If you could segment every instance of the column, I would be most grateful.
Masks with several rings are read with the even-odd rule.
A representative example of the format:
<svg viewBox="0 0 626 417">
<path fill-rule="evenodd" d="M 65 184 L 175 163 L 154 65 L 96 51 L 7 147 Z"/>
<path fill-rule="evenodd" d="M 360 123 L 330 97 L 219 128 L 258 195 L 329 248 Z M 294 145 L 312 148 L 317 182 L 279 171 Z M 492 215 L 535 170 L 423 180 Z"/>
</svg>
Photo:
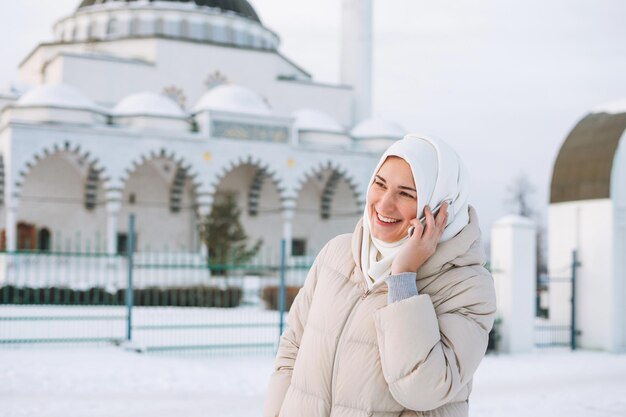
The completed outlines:
<svg viewBox="0 0 626 417">
<path fill-rule="evenodd" d="M 283 214 L 283 234 L 282 238 L 286 241 L 286 256 L 287 260 L 291 255 L 292 251 L 293 227 L 293 219 L 295 215 L 296 199 L 291 197 L 289 197 L 283 201 L 282 216 Z"/>
<path fill-rule="evenodd" d="M 6 249 L 9 252 L 14 252 L 17 248 L 17 232 L 16 221 L 17 215 L 18 199 L 13 198 L 7 202 L 6 207 L 6 223 L 5 227 Z"/>
<path fill-rule="evenodd" d="M 536 286 L 536 228 L 534 222 L 527 218 L 515 215 L 505 217 L 494 223 L 491 233 L 491 252 L 492 272 L 496 288 L 497 306 L 498 316 L 501 321 L 498 329 L 500 337 L 498 344 L 498 351 L 509 353 L 519 353 L 532 351 L 534 344 L 534 333 Z"/>
<path fill-rule="evenodd" d="M 208 260 L 208 248 L 205 242 L 205 237 L 206 231 L 203 229 L 206 227 L 211 211 L 212 205 L 212 201 L 205 200 L 199 203 L 198 202 L 197 217 L 197 225 L 196 232 L 199 236 L 200 250 L 200 255 L 204 258 Z"/>
<path fill-rule="evenodd" d="M 106 191 L 107 230 L 107 252 L 109 255 L 113 255 L 117 254 L 117 240 L 119 216 L 122 204 L 122 191 L 118 189 L 110 189 Z"/>
</svg>

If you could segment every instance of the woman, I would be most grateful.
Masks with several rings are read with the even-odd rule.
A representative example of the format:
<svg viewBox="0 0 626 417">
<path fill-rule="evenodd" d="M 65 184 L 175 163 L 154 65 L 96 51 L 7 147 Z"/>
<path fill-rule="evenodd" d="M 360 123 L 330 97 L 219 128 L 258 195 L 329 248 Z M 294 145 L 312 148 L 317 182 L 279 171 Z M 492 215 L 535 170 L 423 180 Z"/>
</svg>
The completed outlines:
<svg viewBox="0 0 626 417">
<path fill-rule="evenodd" d="M 382 157 L 370 182 L 364 214 L 352 234 L 341 235 L 328 242 L 318 255 L 289 313 L 289 326 L 282 336 L 265 404 L 264 417 L 389 416 L 467 416 L 472 377 L 484 355 L 495 312 L 495 297 L 492 277 L 484 267 L 485 259 L 476 212 L 467 202 L 469 192 L 466 171 L 455 152 L 441 141 L 409 135 L 393 144 Z M 440 205 L 435 217 L 431 209 Z M 418 221 L 424 214 L 424 224 Z"/>
</svg>

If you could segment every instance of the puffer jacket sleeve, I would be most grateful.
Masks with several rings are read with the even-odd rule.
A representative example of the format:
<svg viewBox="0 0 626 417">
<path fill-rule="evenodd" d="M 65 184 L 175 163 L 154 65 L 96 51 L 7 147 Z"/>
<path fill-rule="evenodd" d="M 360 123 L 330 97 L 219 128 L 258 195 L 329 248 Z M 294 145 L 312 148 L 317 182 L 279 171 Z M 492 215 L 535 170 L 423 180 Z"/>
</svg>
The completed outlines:
<svg viewBox="0 0 626 417">
<path fill-rule="evenodd" d="M 264 406 L 263 417 L 277 417 L 279 413 L 288 388 L 291 382 L 291 378 L 294 365 L 298 352 L 301 338 L 305 327 L 312 298 L 318 279 L 319 266 L 327 250 L 327 246 L 320 251 L 307 275 L 304 285 L 298 293 L 290 309 L 288 317 L 288 326 L 281 336 L 274 366 L 274 371 L 270 378 Z"/>
<path fill-rule="evenodd" d="M 485 353 L 489 335 L 495 316 L 495 291 L 492 276 L 486 270 L 482 273 L 469 276 L 453 287 L 441 306 L 438 315 L 428 294 L 417 295 L 389 305 L 376 311 L 374 317 L 383 373 L 392 395 L 401 405 L 410 410 L 425 411 L 440 407 L 453 399 L 472 377 Z M 437 279 L 446 279 L 445 275 Z"/>
</svg>

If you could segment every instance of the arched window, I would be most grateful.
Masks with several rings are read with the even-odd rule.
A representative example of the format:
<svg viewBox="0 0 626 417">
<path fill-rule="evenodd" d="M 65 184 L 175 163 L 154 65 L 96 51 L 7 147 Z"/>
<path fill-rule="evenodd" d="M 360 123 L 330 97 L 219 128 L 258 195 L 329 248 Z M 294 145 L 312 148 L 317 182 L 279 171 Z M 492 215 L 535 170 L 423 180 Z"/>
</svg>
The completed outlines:
<svg viewBox="0 0 626 417">
<path fill-rule="evenodd" d="M 51 247 L 51 234 L 48 228 L 43 228 L 39 230 L 37 238 L 38 243 L 37 244 L 37 249 L 42 252 L 49 252 Z"/>
<path fill-rule="evenodd" d="M 184 19 L 180 21 L 180 28 L 179 33 L 180 37 L 184 38 L 188 38 L 190 35 L 190 29 L 188 20 Z"/>
<path fill-rule="evenodd" d="M 228 43 L 233 43 L 234 41 L 234 31 L 232 27 L 227 26 L 227 27 L 224 28 L 225 36 L 225 42 Z"/>
<path fill-rule="evenodd" d="M 156 35 L 164 35 L 165 29 L 165 23 L 163 18 L 157 18 L 155 22 L 155 26 L 154 31 Z"/>
<path fill-rule="evenodd" d="M 211 24 L 207 22 L 203 26 L 203 33 L 202 38 L 205 40 L 213 40 L 213 30 Z"/>
<path fill-rule="evenodd" d="M 141 22 L 139 18 L 135 17 L 131 19 L 130 26 L 130 30 L 129 32 L 131 36 L 135 36 L 140 34 L 141 27 Z"/>
<path fill-rule="evenodd" d="M 107 37 L 108 36 L 116 34 L 117 30 L 117 25 L 118 23 L 116 19 L 114 17 L 107 22 L 106 33 Z"/>
<path fill-rule="evenodd" d="M 90 22 L 87 28 L 87 39 L 89 40 L 93 40 L 97 38 L 97 27 L 96 22 Z"/>
</svg>

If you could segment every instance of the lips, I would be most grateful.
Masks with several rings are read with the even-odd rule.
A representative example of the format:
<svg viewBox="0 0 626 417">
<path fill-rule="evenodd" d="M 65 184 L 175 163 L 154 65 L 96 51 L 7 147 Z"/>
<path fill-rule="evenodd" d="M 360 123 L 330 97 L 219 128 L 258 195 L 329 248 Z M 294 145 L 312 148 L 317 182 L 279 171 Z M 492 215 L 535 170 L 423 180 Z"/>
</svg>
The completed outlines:
<svg viewBox="0 0 626 417">
<path fill-rule="evenodd" d="M 400 220 L 384 216 L 377 212 L 376 213 L 376 217 L 377 223 L 386 226 L 390 226 L 395 224 L 400 223 Z"/>
</svg>

